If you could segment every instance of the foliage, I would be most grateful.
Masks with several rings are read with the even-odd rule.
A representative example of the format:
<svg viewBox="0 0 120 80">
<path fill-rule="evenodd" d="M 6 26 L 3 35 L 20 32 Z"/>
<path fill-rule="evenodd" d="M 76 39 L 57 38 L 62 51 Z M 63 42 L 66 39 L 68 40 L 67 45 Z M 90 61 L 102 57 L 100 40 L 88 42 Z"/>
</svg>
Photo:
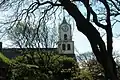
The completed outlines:
<svg viewBox="0 0 120 80">
<path fill-rule="evenodd" d="M 9 65 L 10 63 L 11 65 L 11 60 L 5 56 L 1 53 L 0 54 L 0 61 L 1 61 Z"/>
<path fill-rule="evenodd" d="M 99 79 L 99 76 L 103 76 L 104 78 L 104 71 L 102 67 L 97 61 L 98 60 L 92 59 L 94 60 L 90 60 L 85 63 L 82 63 L 83 67 L 82 65 L 83 69 L 87 69 L 89 73 L 90 73 L 92 78 L 94 79 L 92 80 L 96 80 Z M 83 66 L 83 64 L 84 64 L 84 65 Z"/>
<path fill-rule="evenodd" d="M 100 76 L 101 78 L 105 78 L 104 75 L 105 77 L 104 73 L 104 70 L 100 64 L 98 62 L 92 52 L 85 52 L 87 53 L 80 54 L 78 57 L 78 58 L 80 62 L 81 72 L 83 74 L 79 75 L 83 78 L 89 78 L 87 77 L 91 78 L 87 80 L 100 80 Z M 119 57 L 120 59 L 119 53 L 115 51 L 113 54 L 114 58 L 116 61 L 117 66 L 118 78 L 120 78 L 119 75 L 120 77 L 120 62 L 118 61 L 120 61 Z"/>
<path fill-rule="evenodd" d="M 81 72 L 80 77 L 81 79 L 84 80 L 94 80 L 91 73 L 90 72 L 87 68 L 85 69 L 86 68 L 82 69 L 81 68 L 80 74 Z"/>
<path fill-rule="evenodd" d="M 59 80 L 75 78 L 75 79 L 78 78 L 79 72 L 80 72 L 77 64 L 74 59 L 64 56 L 49 54 L 51 53 L 39 53 L 35 52 L 37 53 L 33 53 L 34 55 L 27 54 L 23 56 L 20 56 L 13 60 L 12 59 L 12 63 L 9 68 L 9 73 L 8 75 L 10 80 L 17 80 L 15 79 L 20 80 Z"/>
<path fill-rule="evenodd" d="M 113 25 L 118 22 L 120 22 L 120 21 L 113 17 L 115 17 L 119 15 L 120 7 L 119 9 L 120 0 L 94 0 L 97 2 L 95 2 L 97 5 L 98 1 L 100 4 L 95 7 L 91 4 L 95 1 L 86 0 L 2 0 L 0 3 L 0 8 L 6 12 L 8 12 L 7 19 L 7 20 L 0 19 L 2 20 L 1 23 L 3 23 L 1 28 L 2 30 L 0 31 L 8 30 L 15 24 L 19 22 L 17 21 L 23 21 L 23 20 L 28 23 L 37 23 L 37 30 L 39 30 L 41 23 L 45 22 L 44 21 L 49 23 L 51 25 L 53 19 L 54 19 L 53 23 L 57 17 L 62 17 L 58 14 L 61 14 L 61 8 L 64 8 L 68 12 L 70 16 L 72 16 L 76 23 L 76 25 L 77 29 L 85 35 L 89 41 L 91 45 L 92 50 L 100 64 L 102 65 L 105 70 L 106 79 L 117 80 L 116 68 L 116 64 L 112 56 L 113 45 L 112 47 L 113 39 L 112 40 L 113 35 L 112 30 L 112 25 Z M 106 31 L 106 45 L 101 36 L 99 31 L 96 28 L 96 26 Z M 77 2 L 83 4 L 85 8 L 87 14 L 87 18 L 81 13 L 85 11 L 80 9 L 79 10 L 79 5 L 77 5 Z M 115 22 L 115 23 L 112 24 L 111 20 L 111 16 L 112 16 Z M 90 19 L 92 19 L 93 23 L 91 23 Z M 103 15 L 101 18 L 101 14 Z M 6 25 L 3 24 L 7 24 L 7 28 Z M 57 22 L 58 18 L 56 21 Z M 101 7 L 102 5 L 102 9 Z M 10 13 L 12 14 L 9 14 Z M 103 17 L 105 18 L 102 18 Z"/>
</svg>

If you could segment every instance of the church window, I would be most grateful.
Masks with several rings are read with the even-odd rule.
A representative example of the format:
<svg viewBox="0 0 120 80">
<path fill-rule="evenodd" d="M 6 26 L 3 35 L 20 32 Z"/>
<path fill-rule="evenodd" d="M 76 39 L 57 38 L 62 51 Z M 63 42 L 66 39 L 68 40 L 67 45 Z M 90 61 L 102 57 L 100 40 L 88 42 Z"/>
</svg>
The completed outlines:
<svg viewBox="0 0 120 80">
<path fill-rule="evenodd" d="M 67 34 L 64 34 L 64 40 L 67 40 Z"/>
<path fill-rule="evenodd" d="M 65 44 L 62 44 L 62 50 L 65 50 L 66 46 Z"/>
<path fill-rule="evenodd" d="M 71 48 L 70 44 L 67 44 L 67 50 L 71 50 Z"/>
</svg>

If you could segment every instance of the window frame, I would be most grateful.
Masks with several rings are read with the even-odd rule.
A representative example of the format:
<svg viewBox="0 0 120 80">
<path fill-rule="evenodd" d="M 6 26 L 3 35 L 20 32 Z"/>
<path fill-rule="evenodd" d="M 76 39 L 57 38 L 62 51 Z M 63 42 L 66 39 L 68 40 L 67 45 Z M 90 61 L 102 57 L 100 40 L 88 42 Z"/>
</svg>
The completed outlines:
<svg viewBox="0 0 120 80">
<path fill-rule="evenodd" d="M 71 50 L 71 44 L 67 44 L 67 50 Z"/>
<path fill-rule="evenodd" d="M 62 50 L 66 50 L 66 45 L 64 44 L 62 44 Z"/>
</svg>

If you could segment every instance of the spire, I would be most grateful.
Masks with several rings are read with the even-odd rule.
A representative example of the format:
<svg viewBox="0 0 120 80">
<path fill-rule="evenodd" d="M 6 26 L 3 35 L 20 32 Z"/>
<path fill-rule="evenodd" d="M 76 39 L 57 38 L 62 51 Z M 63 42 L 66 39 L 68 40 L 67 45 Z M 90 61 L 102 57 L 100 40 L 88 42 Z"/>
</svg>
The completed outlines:
<svg viewBox="0 0 120 80">
<path fill-rule="evenodd" d="M 64 16 L 62 23 L 63 24 L 67 24 L 67 22 Z"/>
<path fill-rule="evenodd" d="M 63 8 L 63 19 L 62 24 L 67 24 L 67 22 L 65 18 L 65 12 Z"/>
</svg>

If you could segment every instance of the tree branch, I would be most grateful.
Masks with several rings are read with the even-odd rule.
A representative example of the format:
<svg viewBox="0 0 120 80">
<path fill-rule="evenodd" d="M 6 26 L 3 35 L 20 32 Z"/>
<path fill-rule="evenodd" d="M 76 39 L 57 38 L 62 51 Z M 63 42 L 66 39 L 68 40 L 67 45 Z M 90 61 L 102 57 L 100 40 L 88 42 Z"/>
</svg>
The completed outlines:
<svg viewBox="0 0 120 80">
<path fill-rule="evenodd" d="M 98 22 L 97 14 L 95 13 L 91 7 L 90 6 L 90 11 L 93 16 L 93 23 L 94 21 L 97 26 L 102 28 L 106 30 L 106 25 L 104 25 Z"/>
<path fill-rule="evenodd" d="M 113 0 L 110 0 L 114 6 L 118 11 L 120 11 L 120 7 L 119 9 Z"/>
<path fill-rule="evenodd" d="M 46 1 L 42 3 L 41 3 L 37 0 L 37 2 L 39 6 L 42 5 L 47 4 L 51 4 L 53 6 L 63 6 L 61 4 L 57 4 L 50 1 Z"/>
</svg>

